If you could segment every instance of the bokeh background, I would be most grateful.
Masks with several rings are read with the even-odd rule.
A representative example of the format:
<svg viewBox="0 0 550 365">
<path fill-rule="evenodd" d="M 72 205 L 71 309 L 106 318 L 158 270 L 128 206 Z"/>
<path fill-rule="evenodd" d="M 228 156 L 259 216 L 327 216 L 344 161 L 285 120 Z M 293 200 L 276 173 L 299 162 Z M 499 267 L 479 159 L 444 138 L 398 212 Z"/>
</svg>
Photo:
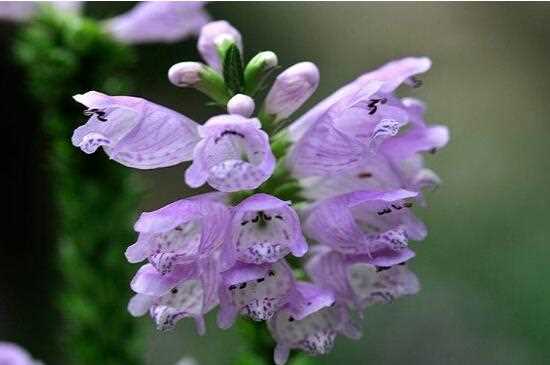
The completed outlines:
<svg viewBox="0 0 550 365">
<path fill-rule="evenodd" d="M 526 365 L 550 363 L 550 102 L 550 6 L 546 4 L 452 3 L 239 3 L 211 3 L 206 7 L 215 19 L 226 19 L 242 31 L 247 58 L 262 50 L 274 50 L 283 66 L 306 60 L 318 64 L 323 79 L 317 92 L 303 110 L 349 80 L 392 59 L 410 55 L 428 55 L 433 61 L 433 69 L 423 77 L 424 86 L 411 92 L 429 103 L 428 120 L 448 125 L 453 139 L 447 148 L 428 158 L 428 163 L 442 178 L 445 184 L 429 196 L 429 208 L 417 211 L 431 229 L 427 241 L 413 244 L 418 254 L 412 265 L 424 288 L 417 296 L 401 299 L 390 305 L 372 307 L 365 314 L 363 339 L 356 341 L 339 338 L 332 354 L 318 359 L 318 364 L 484 364 Z M 1 107 L 3 144 L 4 225 L 0 250 L 0 338 L 20 342 L 39 358 L 55 361 L 61 317 L 52 304 L 58 275 L 53 264 L 55 251 L 49 219 L 51 207 L 47 192 L 44 138 L 37 126 L 40 110 L 30 103 L 19 72 L 13 65 L 10 48 L 17 26 L 2 24 L 0 28 Z M 194 39 L 171 45 L 156 44 L 138 47 L 137 95 L 171 107 L 201 122 L 217 111 L 203 105 L 204 98 L 191 91 L 174 88 L 166 80 L 166 70 L 175 62 L 198 59 Z M 197 337 L 191 322 L 182 322 L 174 333 L 155 333 L 146 318 L 142 321 L 151 328 L 146 355 L 149 365 L 170 365 L 185 354 L 195 357 L 201 365 L 223 365 L 240 344 L 235 332 L 218 330 L 210 317 L 207 337 Z M 141 208 L 149 211 L 190 193 L 183 181 L 183 167 L 179 166 L 158 171 L 137 172 L 146 186 Z M 101 19 L 130 8 L 132 3 L 91 3 L 86 4 L 86 14 Z M 121 261 L 126 242 L 112 242 L 121 246 Z M 102 214 L 91 211 L 82 214 Z"/>
</svg>

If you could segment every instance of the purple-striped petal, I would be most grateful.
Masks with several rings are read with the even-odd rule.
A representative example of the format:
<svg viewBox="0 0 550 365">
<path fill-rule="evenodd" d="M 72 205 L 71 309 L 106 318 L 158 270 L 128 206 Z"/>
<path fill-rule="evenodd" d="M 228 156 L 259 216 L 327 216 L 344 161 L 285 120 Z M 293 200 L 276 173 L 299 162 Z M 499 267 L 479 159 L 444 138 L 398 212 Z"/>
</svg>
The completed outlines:
<svg viewBox="0 0 550 365">
<path fill-rule="evenodd" d="M 269 115 L 273 115 L 276 120 L 286 119 L 302 105 L 315 91 L 319 83 L 319 71 L 316 65 L 310 62 L 301 62 L 290 67 L 280 74 L 277 77 L 265 100 L 265 112 Z"/>
<path fill-rule="evenodd" d="M 199 139 L 196 123 L 184 116 L 169 109 L 140 98 L 121 96 L 109 96 L 95 91 L 91 91 L 81 95 L 75 95 L 74 99 L 87 107 L 85 114 L 90 116 L 88 122 L 75 130 L 72 139 L 73 145 L 79 147 L 86 153 L 93 153 L 100 145 L 110 158 L 126 166 L 141 169 L 151 169 L 172 166 L 191 159 L 193 150 Z"/>
<path fill-rule="evenodd" d="M 223 203 L 219 202 L 219 195 L 208 193 L 174 202 L 156 211 L 143 213 L 135 225 L 135 230 L 140 233 L 138 241 L 127 249 L 126 256 L 129 262 L 139 262 L 147 258 L 161 273 L 167 273 L 173 270 L 179 265 L 192 262 L 201 257 L 210 255 L 216 249 L 221 246 L 224 240 L 227 223 L 230 217 L 229 209 Z"/>
<path fill-rule="evenodd" d="M 408 199 L 416 197 L 419 193 L 403 190 L 386 192 L 361 191 L 341 195 L 324 201 L 316 205 L 308 216 L 305 226 L 305 230 L 308 236 L 345 254 L 371 254 L 375 251 L 388 247 L 396 252 L 406 248 L 408 239 L 422 240 L 426 234 L 424 225 L 408 210 L 412 203 Z"/>
<path fill-rule="evenodd" d="M 376 70 L 365 74 L 338 90 L 330 96 L 318 104 L 291 125 L 289 129 L 291 138 L 296 141 L 302 137 L 308 129 L 318 122 L 331 107 L 343 99 L 357 93 L 357 89 L 370 88 L 373 83 L 380 84 L 379 91 L 383 94 L 389 94 L 395 90 L 400 84 L 416 75 L 427 71 L 431 65 L 431 61 L 427 58 L 418 58 L 410 57 L 390 62 Z"/>
<path fill-rule="evenodd" d="M 402 265 L 414 256 L 413 252 L 407 249 L 400 251 L 399 254 L 386 248 L 386 252 L 376 252 L 371 255 L 344 255 L 336 251 L 324 250 L 313 256 L 306 265 L 306 269 L 309 275 L 318 286 L 332 290 L 340 303 L 344 303 L 351 308 L 361 310 L 378 299 L 392 299 L 403 295 L 414 294 L 418 289 L 418 283 L 415 276 Z"/>
</svg>

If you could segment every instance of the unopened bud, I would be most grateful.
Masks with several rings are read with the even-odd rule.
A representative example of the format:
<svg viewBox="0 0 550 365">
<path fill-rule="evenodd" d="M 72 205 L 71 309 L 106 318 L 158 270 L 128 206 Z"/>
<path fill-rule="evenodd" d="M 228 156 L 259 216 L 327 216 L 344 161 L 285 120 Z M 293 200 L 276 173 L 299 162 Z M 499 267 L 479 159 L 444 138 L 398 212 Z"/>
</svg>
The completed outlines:
<svg viewBox="0 0 550 365">
<path fill-rule="evenodd" d="M 244 71 L 245 91 L 250 95 L 254 95 L 261 87 L 263 81 L 278 64 L 278 59 L 275 53 L 268 51 L 258 53 L 255 57 L 253 57 L 247 65 Z"/>
<path fill-rule="evenodd" d="M 295 111 L 311 96 L 318 86 L 319 80 L 319 70 L 312 62 L 302 62 L 288 68 L 277 77 L 265 100 L 264 113 L 273 117 L 275 122 L 287 118 Z"/>
<path fill-rule="evenodd" d="M 192 87 L 202 92 L 210 97 L 217 103 L 224 105 L 229 99 L 229 95 L 221 75 L 211 68 L 201 63 L 195 62 L 183 62 L 173 65 L 168 72 L 168 77 L 171 83 L 180 87 Z"/>
<path fill-rule="evenodd" d="M 240 115 L 248 119 L 254 112 L 255 104 L 252 98 L 246 95 L 242 94 L 237 94 L 229 100 L 227 106 L 227 110 L 229 114 L 233 114 Z"/>
<path fill-rule="evenodd" d="M 238 30 L 234 28 L 231 24 L 226 21 L 214 21 L 216 22 L 211 22 L 202 27 L 198 42 L 198 49 L 202 57 L 212 68 L 219 72 L 222 72 L 222 62 L 223 58 L 220 54 L 222 48 L 227 47 L 228 44 L 235 44 L 242 53 L 242 40 L 241 35 Z"/>
<path fill-rule="evenodd" d="M 182 87 L 192 87 L 199 83 L 201 80 L 200 72 L 205 68 L 204 64 L 196 62 L 181 62 L 174 65 L 169 69 L 168 73 L 168 77 L 171 83 L 177 86 Z"/>
</svg>

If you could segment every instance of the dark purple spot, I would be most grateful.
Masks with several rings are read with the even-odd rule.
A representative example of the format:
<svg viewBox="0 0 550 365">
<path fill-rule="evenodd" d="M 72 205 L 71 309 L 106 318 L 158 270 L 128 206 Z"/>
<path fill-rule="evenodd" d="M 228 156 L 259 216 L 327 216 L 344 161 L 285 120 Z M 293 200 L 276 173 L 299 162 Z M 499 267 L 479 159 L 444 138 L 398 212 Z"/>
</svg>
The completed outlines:
<svg viewBox="0 0 550 365">
<path fill-rule="evenodd" d="M 364 173 L 359 173 L 357 176 L 357 177 L 362 179 L 365 178 L 369 178 L 373 176 L 372 173 L 368 172 L 362 172 Z"/>
</svg>

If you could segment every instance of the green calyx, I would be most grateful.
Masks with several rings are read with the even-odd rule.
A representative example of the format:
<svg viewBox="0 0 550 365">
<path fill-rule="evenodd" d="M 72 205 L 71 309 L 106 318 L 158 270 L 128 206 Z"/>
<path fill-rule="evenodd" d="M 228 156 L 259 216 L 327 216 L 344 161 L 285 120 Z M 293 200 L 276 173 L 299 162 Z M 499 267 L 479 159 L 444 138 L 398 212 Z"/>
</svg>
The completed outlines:
<svg viewBox="0 0 550 365">
<path fill-rule="evenodd" d="M 220 56 L 223 61 L 223 78 L 226 87 L 232 95 L 242 93 L 244 89 L 244 74 L 243 63 L 240 50 L 234 42 L 226 40 L 219 47 Z"/>
<path fill-rule="evenodd" d="M 225 106 L 230 99 L 232 95 L 226 86 L 224 79 L 220 74 L 210 67 L 205 65 L 201 70 L 199 74 L 200 80 L 194 87 L 196 89 L 200 91 L 204 94 L 211 98 L 215 103 L 221 106 Z"/>
<path fill-rule="evenodd" d="M 265 51 L 259 53 L 249 61 L 244 71 L 245 94 L 252 96 L 254 95 L 264 87 L 265 82 L 270 74 L 277 68 L 278 64 L 277 56 L 272 51 Z"/>
</svg>

